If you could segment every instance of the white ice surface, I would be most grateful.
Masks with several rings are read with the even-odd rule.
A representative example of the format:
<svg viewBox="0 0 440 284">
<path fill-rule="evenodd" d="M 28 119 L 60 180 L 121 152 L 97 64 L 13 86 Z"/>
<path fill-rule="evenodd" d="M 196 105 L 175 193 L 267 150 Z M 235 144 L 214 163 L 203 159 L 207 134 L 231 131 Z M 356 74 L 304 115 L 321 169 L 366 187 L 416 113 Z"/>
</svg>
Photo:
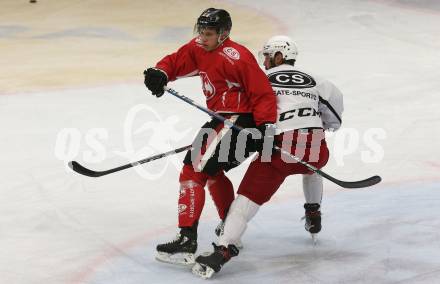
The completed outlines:
<svg viewBox="0 0 440 284">
<path fill-rule="evenodd" d="M 352 180 L 379 174 L 385 179 L 380 186 L 362 190 L 340 190 L 330 183 L 326 183 L 323 207 L 323 229 L 315 248 L 298 220 L 303 214 L 300 181 L 295 177 L 289 178 L 274 198 L 262 209 L 251 223 L 244 239 L 245 249 L 214 278 L 212 282 L 262 283 L 440 283 L 440 277 L 440 206 L 439 146 L 440 142 L 439 90 L 440 86 L 440 10 L 435 1 L 421 1 L 419 7 L 404 4 L 411 1 L 270 1 L 240 1 L 240 5 L 248 5 L 272 15 L 276 12 L 284 30 L 297 41 L 300 49 L 298 65 L 332 80 L 345 94 L 344 128 L 356 128 L 362 136 L 369 128 L 384 128 L 387 139 L 378 140 L 385 153 L 383 161 L 363 164 L 361 157 L 365 144 L 344 158 L 344 166 L 339 166 L 333 156 L 325 170 L 338 178 Z M 140 159 L 149 155 L 188 144 L 197 129 L 208 117 L 172 97 L 156 99 L 146 94 L 143 83 L 0 96 L 0 283 L 191 283 L 202 282 L 186 270 L 154 262 L 155 244 L 169 240 L 175 233 L 180 153 L 168 162 L 159 160 L 143 168 L 153 174 L 165 169 L 158 179 L 145 179 L 136 171 L 130 170 L 98 179 L 82 177 L 68 171 L 54 153 L 57 135 L 62 128 L 76 128 L 83 134 L 77 160 L 84 161 L 83 152 L 92 150 L 84 141 L 84 135 L 93 128 L 105 128 L 109 136 L 104 142 L 107 158 L 100 162 L 87 164 L 92 168 L 103 169 L 128 162 L 125 156 Z M 174 129 L 174 133 L 155 131 L 147 125 L 147 131 L 132 134 L 134 153 L 120 154 L 129 151 L 124 141 L 124 122 L 130 110 L 141 103 L 156 111 L 144 110 L 136 119 L 134 131 L 147 122 L 157 122 L 161 129 Z M 200 251 L 209 250 L 218 218 L 208 195 L 200 227 Z M 181 92 L 203 103 L 198 80 L 188 79 L 171 85 Z M 229 173 L 234 185 L 238 185 L 246 165 Z M 336 146 L 330 138 L 331 151 Z"/>
</svg>

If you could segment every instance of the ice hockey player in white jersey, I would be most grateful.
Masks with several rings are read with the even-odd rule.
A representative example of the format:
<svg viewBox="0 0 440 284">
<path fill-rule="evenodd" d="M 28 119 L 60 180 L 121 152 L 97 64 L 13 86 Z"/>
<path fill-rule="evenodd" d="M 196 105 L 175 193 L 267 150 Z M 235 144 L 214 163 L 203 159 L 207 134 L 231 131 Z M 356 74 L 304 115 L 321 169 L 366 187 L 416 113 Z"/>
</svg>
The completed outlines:
<svg viewBox="0 0 440 284">
<path fill-rule="evenodd" d="M 343 108 L 342 94 L 336 86 L 329 81 L 309 74 L 294 68 L 295 61 L 298 53 L 296 45 L 288 36 L 275 36 L 268 40 L 260 53 L 270 81 L 277 99 L 277 114 L 276 131 L 273 143 L 295 155 L 317 168 L 323 167 L 328 161 L 329 153 L 325 139 L 324 130 L 334 131 L 340 127 Z M 322 177 L 312 172 L 289 157 L 275 151 L 267 162 L 263 153 L 255 160 L 250 165 L 240 185 L 237 196 L 230 208 L 224 226 L 224 232 L 220 237 L 218 245 L 214 244 L 214 252 L 201 255 L 196 259 L 196 263 L 193 268 L 193 273 L 204 278 L 210 278 L 214 273 L 219 272 L 222 266 L 232 257 L 238 255 L 238 250 L 233 244 L 240 240 L 249 222 L 256 214 L 260 206 L 267 202 L 277 190 L 287 176 L 295 174 L 303 174 L 303 188 L 306 201 L 304 205 L 305 211 L 305 229 L 312 234 L 318 233 L 321 229 L 321 216 L 320 207 L 323 188 Z"/>
</svg>

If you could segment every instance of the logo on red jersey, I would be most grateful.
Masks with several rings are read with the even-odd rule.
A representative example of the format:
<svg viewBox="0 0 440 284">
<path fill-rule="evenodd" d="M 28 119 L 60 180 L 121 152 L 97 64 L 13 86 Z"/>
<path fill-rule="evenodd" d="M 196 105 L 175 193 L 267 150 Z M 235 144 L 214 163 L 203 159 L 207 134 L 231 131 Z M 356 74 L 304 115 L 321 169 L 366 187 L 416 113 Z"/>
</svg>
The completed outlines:
<svg viewBox="0 0 440 284">
<path fill-rule="evenodd" d="M 207 100 L 211 99 L 215 94 L 215 88 L 213 84 L 211 82 L 206 72 L 200 72 L 199 74 L 202 81 L 202 88 Z"/>
<path fill-rule="evenodd" d="M 237 60 L 241 59 L 240 58 L 240 54 L 235 48 L 231 47 L 225 47 L 224 49 L 223 47 L 223 52 L 229 57 L 232 59 Z"/>
</svg>

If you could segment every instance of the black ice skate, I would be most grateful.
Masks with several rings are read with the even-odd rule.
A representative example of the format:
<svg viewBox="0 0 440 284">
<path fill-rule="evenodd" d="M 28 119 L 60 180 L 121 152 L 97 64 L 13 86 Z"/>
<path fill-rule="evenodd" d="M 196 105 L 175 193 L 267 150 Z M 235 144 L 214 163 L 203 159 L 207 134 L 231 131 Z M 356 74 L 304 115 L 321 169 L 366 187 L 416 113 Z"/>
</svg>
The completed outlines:
<svg viewBox="0 0 440 284">
<path fill-rule="evenodd" d="M 310 232 L 311 235 L 314 242 L 316 243 L 316 236 L 321 230 L 321 218 L 320 205 L 316 203 L 306 203 L 304 204 L 305 212 L 305 217 L 304 215 L 305 223 L 305 230 L 309 232 Z"/>
<path fill-rule="evenodd" d="M 239 251 L 235 245 L 228 245 L 228 247 L 222 246 L 218 246 L 213 242 L 214 250 L 211 254 L 207 254 L 201 255 L 196 258 L 196 264 L 193 266 L 192 271 L 194 274 L 205 279 L 211 278 L 214 273 L 218 273 L 221 269 L 224 264 L 230 260 L 230 258 L 238 255 Z"/>
<path fill-rule="evenodd" d="M 182 228 L 180 232 L 173 241 L 166 243 L 157 245 L 157 252 L 156 259 L 159 261 L 173 264 L 186 265 L 190 265 L 194 264 L 195 255 L 194 255 L 197 249 L 197 234 L 187 228 Z"/>
</svg>

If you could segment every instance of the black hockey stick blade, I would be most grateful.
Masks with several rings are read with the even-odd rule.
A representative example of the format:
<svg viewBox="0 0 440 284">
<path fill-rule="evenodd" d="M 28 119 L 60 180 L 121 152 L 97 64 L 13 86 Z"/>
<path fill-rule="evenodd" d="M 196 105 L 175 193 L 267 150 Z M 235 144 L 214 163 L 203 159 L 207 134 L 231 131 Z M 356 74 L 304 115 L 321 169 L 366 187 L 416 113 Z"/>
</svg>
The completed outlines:
<svg viewBox="0 0 440 284">
<path fill-rule="evenodd" d="M 381 182 L 382 178 L 380 176 L 376 175 L 363 180 L 357 181 L 342 181 L 335 178 L 321 171 L 320 170 L 318 174 L 319 174 L 342 187 L 347 188 L 363 188 L 372 186 Z"/>
<path fill-rule="evenodd" d="M 382 178 L 380 176 L 376 175 L 374 176 L 373 176 L 364 180 L 358 181 L 349 182 L 345 181 L 341 182 L 340 185 L 346 188 L 360 188 L 369 187 L 377 184 L 381 182 Z"/>
<path fill-rule="evenodd" d="M 108 174 L 107 171 L 94 171 L 87 168 L 75 161 L 72 161 L 68 163 L 68 166 L 74 171 L 80 174 L 91 177 L 99 177 Z"/>
</svg>

